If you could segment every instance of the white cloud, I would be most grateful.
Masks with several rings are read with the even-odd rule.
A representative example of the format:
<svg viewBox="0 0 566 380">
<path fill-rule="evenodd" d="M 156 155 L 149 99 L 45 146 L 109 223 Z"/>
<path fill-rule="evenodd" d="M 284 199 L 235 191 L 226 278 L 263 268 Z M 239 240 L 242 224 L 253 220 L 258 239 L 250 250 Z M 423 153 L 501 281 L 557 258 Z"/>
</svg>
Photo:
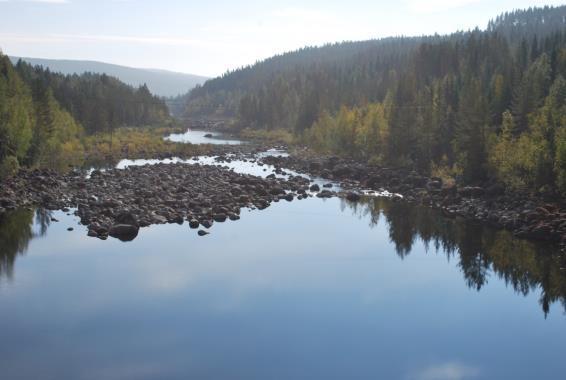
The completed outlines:
<svg viewBox="0 0 566 380">
<path fill-rule="evenodd" d="M 445 11 L 466 6 L 483 1 L 484 0 L 425 0 L 427 1 L 419 0 L 406 0 L 406 4 L 409 10 L 418 13 L 432 13 Z"/>
<path fill-rule="evenodd" d="M 414 380 L 461 380 L 473 378 L 478 376 L 480 372 L 478 368 L 468 366 L 454 362 L 450 362 L 437 365 L 431 366 L 415 372 L 409 379 Z"/>
</svg>

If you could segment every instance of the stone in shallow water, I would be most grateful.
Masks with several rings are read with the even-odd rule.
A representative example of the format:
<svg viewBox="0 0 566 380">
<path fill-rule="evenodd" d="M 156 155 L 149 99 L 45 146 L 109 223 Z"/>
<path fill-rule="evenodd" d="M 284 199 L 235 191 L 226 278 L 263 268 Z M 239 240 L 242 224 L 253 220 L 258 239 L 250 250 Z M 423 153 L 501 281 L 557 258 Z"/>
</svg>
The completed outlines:
<svg viewBox="0 0 566 380">
<path fill-rule="evenodd" d="M 199 230 L 198 233 L 199 236 L 204 236 L 209 234 L 210 233 L 204 230 Z"/>
<path fill-rule="evenodd" d="M 319 198 L 332 198 L 335 194 L 332 192 L 328 190 L 324 190 L 317 194 L 318 199 Z"/>
<path fill-rule="evenodd" d="M 171 223 L 176 223 L 180 225 L 182 225 L 184 222 L 184 218 L 180 215 L 175 215 L 170 218 L 169 218 L 168 222 Z"/>
<path fill-rule="evenodd" d="M 227 218 L 227 215 L 223 213 L 218 213 L 220 214 L 215 214 L 213 217 L 214 221 L 219 222 L 225 222 Z"/>
<path fill-rule="evenodd" d="M 137 237 L 139 231 L 139 227 L 133 225 L 123 224 L 116 224 L 111 227 L 108 234 L 112 237 L 117 238 L 122 241 L 131 241 Z"/>
<path fill-rule="evenodd" d="M 115 219 L 118 224 L 130 225 L 132 226 L 139 227 L 139 225 L 136 217 L 130 212 L 125 211 L 127 212 L 121 212 L 121 213 L 117 215 Z"/>
</svg>

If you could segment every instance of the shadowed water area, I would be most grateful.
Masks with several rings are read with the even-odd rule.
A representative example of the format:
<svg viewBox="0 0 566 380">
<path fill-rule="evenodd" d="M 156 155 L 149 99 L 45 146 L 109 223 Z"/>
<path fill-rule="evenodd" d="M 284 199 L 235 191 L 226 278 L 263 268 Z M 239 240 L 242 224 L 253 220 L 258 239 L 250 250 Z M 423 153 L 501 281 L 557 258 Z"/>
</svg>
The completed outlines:
<svg viewBox="0 0 566 380">
<path fill-rule="evenodd" d="M 159 225 L 144 229 L 134 242 L 125 243 L 87 238 L 75 217 L 58 212 L 20 210 L 0 217 L 0 377 L 8 379 L 54 378 L 59 379 L 419 379 L 552 379 L 566 370 L 563 358 L 566 347 L 566 276 L 563 259 L 554 249 L 511 238 L 510 234 L 460 220 L 443 218 L 435 211 L 385 199 L 369 198 L 355 204 L 336 198 L 325 200 L 314 198 L 297 202 L 279 202 L 262 211 L 243 211 L 241 221 L 213 225 L 212 234 L 201 239 L 185 225 Z"/>
</svg>

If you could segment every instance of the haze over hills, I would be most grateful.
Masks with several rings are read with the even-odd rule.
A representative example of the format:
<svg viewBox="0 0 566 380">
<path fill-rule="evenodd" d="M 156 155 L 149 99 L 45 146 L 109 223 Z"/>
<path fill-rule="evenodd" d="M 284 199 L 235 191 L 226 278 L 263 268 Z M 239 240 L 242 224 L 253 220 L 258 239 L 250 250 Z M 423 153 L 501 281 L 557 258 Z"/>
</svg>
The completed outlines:
<svg viewBox="0 0 566 380">
<path fill-rule="evenodd" d="M 443 35 L 385 38 L 377 40 L 338 43 L 319 47 L 312 47 L 273 57 L 206 82 L 189 93 L 185 110 L 186 117 L 233 117 L 233 128 L 252 128 L 265 133 L 290 133 L 305 144 L 321 152 L 348 156 L 382 165 L 413 168 L 424 173 L 450 172 L 470 184 L 499 183 L 508 188 L 566 193 L 566 6 L 532 8 L 504 13 L 492 20 L 487 27 Z"/>
<path fill-rule="evenodd" d="M 449 45 L 458 51 L 475 40 L 491 37 L 501 39 L 506 47 L 514 51 L 519 45 L 524 49 L 535 40 L 535 45 L 529 54 L 536 57 L 543 49 L 544 39 L 566 31 L 566 5 L 556 7 L 543 7 L 507 12 L 496 17 L 484 28 L 466 32 L 458 31 L 448 35 L 436 35 L 412 37 L 391 37 L 361 41 L 348 41 L 333 43 L 322 46 L 307 47 L 275 56 L 211 79 L 188 95 L 185 110 L 187 116 L 197 117 L 204 116 L 244 117 L 244 124 L 293 129 L 299 123 L 302 129 L 310 127 L 316 115 L 325 110 L 334 112 L 343 105 L 356 105 L 371 101 L 382 101 L 388 92 L 395 88 L 398 81 L 396 76 L 405 72 L 414 65 L 422 67 L 423 61 L 435 59 L 430 64 L 440 71 L 429 70 L 440 76 L 455 68 L 448 65 L 447 49 Z M 303 120 L 298 117 L 301 113 L 312 114 Z M 481 56 L 487 56 L 486 52 L 480 51 Z"/>
<path fill-rule="evenodd" d="M 50 59 L 19 57 L 10 57 L 14 65 L 20 58 L 33 65 L 40 65 L 54 72 L 59 72 L 65 74 L 81 74 L 85 72 L 102 73 L 115 77 L 126 83 L 136 87 L 145 83 L 153 94 L 165 97 L 171 97 L 186 93 L 197 85 L 205 82 L 208 78 L 201 76 L 164 70 L 135 68 L 95 61 Z"/>
</svg>

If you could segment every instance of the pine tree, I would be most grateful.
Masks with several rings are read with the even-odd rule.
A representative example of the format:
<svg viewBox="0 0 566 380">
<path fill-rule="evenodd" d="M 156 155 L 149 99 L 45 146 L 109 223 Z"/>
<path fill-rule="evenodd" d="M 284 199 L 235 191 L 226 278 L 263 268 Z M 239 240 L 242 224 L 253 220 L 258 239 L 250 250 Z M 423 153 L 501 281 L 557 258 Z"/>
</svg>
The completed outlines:
<svg viewBox="0 0 566 380">
<path fill-rule="evenodd" d="M 11 161 L 16 163 L 24 159 L 31 142 L 33 123 L 34 122 L 32 100 L 28 90 L 19 78 L 7 56 L 3 56 L 0 52 L 0 163 L 12 156 Z"/>
<path fill-rule="evenodd" d="M 469 182 L 480 182 L 486 178 L 486 166 L 487 154 L 486 150 L 487 128 L 487 104 L 483 95 L 480 82 L 474 78 L 469 78 L 464 85 L 460 99 L 456 119 L 456 126 L 454 142 L 454 149 L 457 157 L 457 161 L 463 172 L 464 179 Z"/>
</svg>

